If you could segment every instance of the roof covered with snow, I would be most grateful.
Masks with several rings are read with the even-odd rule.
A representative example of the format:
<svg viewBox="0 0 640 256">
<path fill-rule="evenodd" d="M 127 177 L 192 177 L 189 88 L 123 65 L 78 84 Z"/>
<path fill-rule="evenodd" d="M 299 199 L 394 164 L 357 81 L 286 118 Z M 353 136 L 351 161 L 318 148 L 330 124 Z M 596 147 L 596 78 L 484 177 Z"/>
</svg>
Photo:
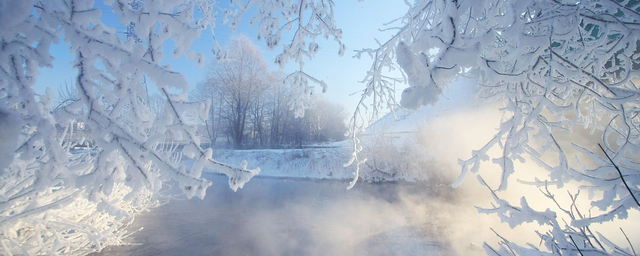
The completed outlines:
<svg viewBox="0 0 640 256">
<path fill-rule="evenodd" d="M 376 133 L 414 133 L 424 122 L 428 122 L 432 118 L 446 113 L 455 111 L 474 106 L 480 102 L 476 99 L 477 89 L 476 81 L 468 80 L 460 80 L 453 83 L 447 88 L 445 88 L 443 94 L 435 105 L 429 105 L 421 107 L 418 111 L 395 109 L 395 114 L 389 113 L 373 123 L 360 135 L 368 135 Z"/>
</svg>

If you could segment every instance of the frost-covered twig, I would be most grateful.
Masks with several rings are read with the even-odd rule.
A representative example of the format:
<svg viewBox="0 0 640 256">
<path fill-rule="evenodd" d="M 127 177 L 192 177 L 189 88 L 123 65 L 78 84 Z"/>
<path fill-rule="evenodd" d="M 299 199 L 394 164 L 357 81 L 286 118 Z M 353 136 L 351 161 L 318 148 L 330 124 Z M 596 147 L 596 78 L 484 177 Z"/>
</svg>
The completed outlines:
<svg viewBox="0 0 640 256">
<path fill-rule="evenodd" d="M 625 186 L 625 187 L 629 193 L 633 198 L 637 205 L 640 207 L 640 202 L 635 196 L 633 192 L 630 188 L 622 173 L 619 168 L 613 161 L 609 156 L 600 143 L 598 145 L 607 158 L 618 172 L 620 178 Z"/>
<path fill-rule="evenodd" d="M 210 153 L 199 148 L 199 139 L 193 135 L 195 128 L 182 119 L 186 112 L 197 118 L 206 118 L 205 106 L 184 102 L 188 86 L 185 77 L 160 64 L 163 58 L 162 48 L 165 41 L 171 38 L 175 44 L 174 57 L 184 56 L 202 66 L 204 54 L 192 52 L 189 47 L 201 32 L 215 24 L 214 2 L 203 0 L 172 2 L 159 5 L 153 1 L 139 1 L 135 5 L 123 2 L 103 1 L 124 25 L 135 23 L 135 31 L 140 38 L 124 38 L 101 20 L 103 10 L 94 6 L 94 1 L 86 0 L 67 1 L 57 0 L 21 1 L 0 7 L 3 26 L 0 33 L 3 49 L 0 53 L 0 112 L 8 114 L 1 127 L 13 139 L 2 138 L 10 159 L 0 165 L 0 251 L 4 254 L 84 254 L 101 249 L 107 245 L 122 243 L 124 228 L 133 216 L 157 204 L 154 198 L 167 180 L 177 180 L 187 196 L 203 196 L 211 182 L 201 178 L 197 168 L 187 174 L 179 165 L 181 144 L 198 145 L 198 161 L 216 164 L 215 168 L 227 170 L 231 188 L 238 189 L 256 172 L 212 161 Z M 73 65 L 78 72 L 74 85 L 78 94 L 52 108 L 53 94 L 49 88 L 43 95 L 35 94 L 31 87 L 35 84 L 39 67 L 52 67 L 54 57 L 49 54 L 49 46 L 63 37 L 75 57 Z M 146 77 L 162 91 L 170 87 L 183 92 L 167 96 L 166 115 L 159 115 L 150 109 L 146 85 Z M 75 151 L 72 146 L 86 143 L 85 153 Z M 168 142 L 173 147 L 159 146 L 161 141 Z"/>
<path fill-rule="evenodd" d="M 640 105 L 639 90 L 635 81 L 640 78 L 638 61 L 640 36 L 638 3 L 631 1 L 592 0 L 575 2 L 551 1 L 470 1 L 422 0 L 411 4 L 406 15 L 396 21 L 402 24 L 393 28 L 398 32 L 389 39 L 390 44 L 379 44 L 379 48 L 361 50 L 356 56 L 367 54 L 373 58 L 375 65 L 367 75 L 367 86 L 362 97 L 373 99 L 373 112 L 380 108 L 378 95 L 385 100 L 390 98 L 380 91 L 385 85 L 376 81 L 382 72 L 379 67 L 390 57 L 395 60 L 409 84 L 400 101 L 402 106 L 414 109 L 437 102 L 442 89 L 455 78 L 464 77 L 476 79 L 480 87 L 479 97 L 497 99 L 504 103 L 503 116 L 498 133 L 483 147 L 473 152 L 471 159 L 459 161 L 463 171 L 454 186 L 460 185 L 469 172 L 474 173 L 480 170 L 480 165 L 490 160 L 502 167 L 502 176 L 498 190 L 508 190 L 508 177 L 517 172 L 515 164 L 529 158 L 549 172 L 549 178 L 524 183 L 540 186 L 554 185 L 560 188 L 571 181 L 588 182 L 587 190 L 605 192 L 591 204 L 603 211 L 597 216 L 581 216 L 574 203 L 569 207 L 559 207 L 575 216 L 568 229 L 555 228 L 554 235 L 558 240 L 561 233 L 577 239 L 575 228 L 587 231 L 582 237 L 594 237 L 587 230 L 590 223 L 610 221 L 626 217 L 629 209 L 638 207 L 638 200 L 621 193 L 632 193 L 640 183 L 640 160 L 637 156 L 640 151 Z M 608 162 L 587 147 L 576 145 L 583 142 L 595 145 L 599 139 L 606 151 L 616 152 Z M 560 252 L 574 246 L 552 242 L 545 236 L 550 252 Z M 601 245 L 598 249 L 580 247 L 580 253 L 588 254 L 593 250 L 608 254 Z M 622 190 L 618 179 L 611 178 L 616 173 L 623 178 L 628 189 Z M 492 213 L 514 208 L 501 201 L 501 208 L 493 209 Z M 487 152 L 500 150 L 499 156 L 490 156 Z M 517 223 L 521 220 L 518 214 L 510 218 Z M 615 161 L 620 170 L 616 171 L 610 164 Z M 359 131 L 362 127 L 352 125 L 353 132 Z M 586 168 L 593 162 L 597 168 Z M 566 131 L 571 133 L 566 136 L 558 134 Z M 393 67 L 394 63 L 387 63 L 385 67 Z M 575 153 L 575 161 L 571 161 L 571 155 Z M 584 163 L 579 157 L 589 158 Z"/>
<path fill-rule="evenodd" d="M 282 45 L 282 52 L 277 55 L 274 62 L 282 68 L 291 60 L 295 61 L 299 66 L 298 71 L 291 73 L 286 80 L 293 81 L 298 93 L 292 105 L 296 110 L 296 116 L 304 116 L 304 110 L 311 107 L 305 99 L 315 90 L 310 82 L 322 86 L 322 92 L 326 91 L 326 85 L 323 81 L 313 77 L 304 72 L 305 58 L 312 60 L 322 47 L 316 42 L 319 35 L 327 39 L 332 38 L 339 46 L 338 56 L 342 56 L 347 48 L 342 42 L 342 30 L 338 28 L 334 17 L 336 5 L 333 0 L 270 0 L 266 1 L 252 0 L 232 0 L 231 9 L 225 10 L 223 23 L 227 23 L 235 30 L 243 17 L 255 6 L 257 14 L 249 19 L 249 24 L 253 25 L 257 23 L 256 27 L 258 31 L 258 40 L 264 39 L 268 49 L 272 50 Z M 290 35 L 290 42 L 284 43 L 289 39 Z"/>
</svg>

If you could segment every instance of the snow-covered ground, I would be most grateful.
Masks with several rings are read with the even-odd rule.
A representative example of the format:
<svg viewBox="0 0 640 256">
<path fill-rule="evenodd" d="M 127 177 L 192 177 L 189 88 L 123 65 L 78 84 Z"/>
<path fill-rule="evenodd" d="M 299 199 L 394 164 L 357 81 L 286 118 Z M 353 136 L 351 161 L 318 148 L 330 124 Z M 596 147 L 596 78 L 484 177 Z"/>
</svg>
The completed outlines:
<svg viewBox="0 0 640 256">
<path fill-rule="evenodd" d="M 461 172 L 457 162 L 458 158 L 464 157 L 490 139 L 494 128 L 499 124 L 499 116 L 495 107 L 484 107 L 486 103 L 475 99 L 475 83 L 468 81 L 460 81 L 450 86 L 436 106 L 426 106 L 416 112 L 407 112 L 400 110 L 386 115 L 375 122 L 359 135 L 363 149 L 359 155 L 360 159 L 367 158 L 367 162 L 360 167 L 360 180 L 373 182 L 386 181 L 412 181 L 419 182 L 430 181 L 437 185 L 448 185 Z M 257 176 L 322 179 L 352 179 L 355 169 L 355 165 L 344 167 L 353 152 L 353 141 L 347 140 L 303 149 L 221 150 L 214 150 L 213 157 L 219 161 L 238 166 L 245 159 L 248 163 L 249 170 L 258 167 L 262 170 Z"/>
<path fill-rule="evenodd" d="M 238 165 L 245 159 L 248 163 L 247 168 L 252 169 L 259 167 L 261 170 L 258 176 L 271 177 L 307 178 L 316 179 L 352 179 L 353 166 L 345 168 L 343 165 L 348 159 L 349 149 L 347 141 L 329 144 L 325 147 L 319 147 L 300 149 L 274 149 L 252 150 L 214 150 L 213 157 L 218 160 L 233 165 Z"/>
</svg>

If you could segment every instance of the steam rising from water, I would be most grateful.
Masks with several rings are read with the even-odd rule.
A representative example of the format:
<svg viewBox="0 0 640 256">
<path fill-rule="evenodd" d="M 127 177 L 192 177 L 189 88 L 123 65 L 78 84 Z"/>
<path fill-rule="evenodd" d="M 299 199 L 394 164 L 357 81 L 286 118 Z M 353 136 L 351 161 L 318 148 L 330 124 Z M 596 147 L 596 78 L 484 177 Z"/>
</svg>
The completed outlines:
<svg viewBox="0 0 640 256">
<path fill-rule="evenodd" d="M 108 255 L 484 255 L 484 250 L 480 248 L 483 241 L 495 239 L 495 235 L 488 229 L 499 222 L 496 217 L 478 214 L 473 205 L 487 205 L 490 197 L 485 188 L 479 187 L 474 180 L 467 181 L 462 187 L 455 189 L 445 186 L 438 187 L 425 184 L 393 183 L 371 184 L 362 181 L 349 191 L 345 190 L 346 181 L 325 181 L 255 178 L 242 189 L 235 193 L 228 189 L 226 177 L 206 173 L 206 178 L 218 183 L 210 187 L 204 200 L 177 200 L 138 217 L 130 230 L 145 228 L 131 237 L 129 241 L 135 245 L 107 249 L 101 254 Z M 492 113 L 492 122 L 487 121 L 489 113 L 480 111 L 464 112 L 458 111 L 441 116 L 424 126 L 423 140 L 428 140 L 432 159 L 438 159 L 438 165 L 424 168 L 440 168 L 455 177 L 459 172 L 457 158 L 467 157 L 471 150 L 482 145 L 495 131 L 491 125 L 497 124 L 496 115 Z M 473 129 L 468 129 L 471 122 Z"/>
<path fill-rule="evenodd" d="M 204 200 L 177 200 L 139 217 L 130 229 L 145 228 L 129 239 L 134 245 L 107 249 L 101 254 L 108 255 L 485 255 L 481 246 L 484 241 L 495 247 L 499 238 L 490 228 L 519 245 L 536 244 L 540 241 L 534 231 L 546 232 L 550 227 L 527 224 L 511 229 L 494 215 L 479 214 L 474 206 L 491 207 L 492 200 L 488 188 L 480 186 L 472 174 L 456 189 L 425 184 L 393 183 L 371 184 L 360 182 L 350 191 L 345 190 L 346 181 L 316 181 L 312 180 L 255 178 L 235 194 L 227 188 L 227 179 L 222 176 L 206 174 L 206 178 L 218 183 L 210 187 Z M 444 113 L 418 124 L 422 130 L 415 138 L 416 142 L 425 145 L 427 157 L 434 159 L 433 165 L 424 167 L 424 171 L 446 173 L 452 180 L 461 172 L 456 160 L 470 158 L 471 150 L 481 148 L 496 132 L 501 116 L 494 105 L 460 108 Z M 536 210 L 543 211 L 547 208 L 559 212 L 535 187 L 521 185 L 515 182 L 516 177 L 531 181 L 533 177 L 545 178 L 548 174 L 529 161 L 516 166 L 516 172 L 506 193 L 500 193 L 501 197 L 518 204 L 521 196 L 526 196 L 530 205 Z M 638 211 L 631 211 L 629 221 L 595 228 L 610 235 L 614 240 L 621 241 L 619 226 L 630 227 L 637 226 Z M 486 162 L 481 169 L 481 174 L 491 187 L 497 187 L 501 170 L 496 166 Z M 570 184 L 559 190 L 552 190 L 561 201 L 568 197 L 566 191 L 576 192 L 578 184 Z M 640 239 L 640 230 L 624 229 L 634 244 Z M 588 201 L 580 204 L 581 209 L 590 209 Z"/>
<path fill-rule="evenodd" d="M 204 200 L 175 200 L 148 213 L 140 215 L 130 229 L 134 230 L 143 225 L 143 230 L 133 235 L 130 240 L 134 245 L 106 249 L 102 255 L 456 255 L 483 254 L 482 250 L 473 250 L 470 246 L 470 241 L 480 244 L 483 240 L 482 233 L 488 218 L 477 214 L 469 206 L 469 198 L 459 193 L 463 191 L 446 187 L 434 188 L 419 184 L 396 183 L 378 184 L 361 183 L 350 191 L 344 190 L 346 181 L 318 181 L 257 178 L 242 190 L 235 193 L 224 187 L 226 180 L 224 176 L 210 175 L 216 186 L 212 186 Z"/>
</svg>

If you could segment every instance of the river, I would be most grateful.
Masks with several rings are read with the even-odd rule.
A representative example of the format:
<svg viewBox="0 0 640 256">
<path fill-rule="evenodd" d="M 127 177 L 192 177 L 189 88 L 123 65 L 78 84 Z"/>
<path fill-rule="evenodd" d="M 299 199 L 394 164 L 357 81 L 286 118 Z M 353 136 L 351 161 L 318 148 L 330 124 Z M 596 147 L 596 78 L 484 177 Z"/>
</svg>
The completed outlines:
<svg viewBox="0 0 640 256">
<path fill-rule="evenodd" d="M 229 190 L 226 176 L 208 173 L 202 175 L 213 182 L 204 199 L 172 199 L 169 203 L 137 216 L 130 230 L 144 229 L 127 238 L 129 245 L 105 248 L 99 255 L 453 255 L 451 239 L 454 232 L 448 223 L 455 219 L 455 213 L 442 208 L 433 202 L 452 202 L 457 200 L 448 187 L 434 188 L 423 184 L 399 183 L 373 183 L 359 182 L 352 190 L 346 190 L 348 181 L 268 178 L 255 177 L 237 192 Z"/>
</svg>

